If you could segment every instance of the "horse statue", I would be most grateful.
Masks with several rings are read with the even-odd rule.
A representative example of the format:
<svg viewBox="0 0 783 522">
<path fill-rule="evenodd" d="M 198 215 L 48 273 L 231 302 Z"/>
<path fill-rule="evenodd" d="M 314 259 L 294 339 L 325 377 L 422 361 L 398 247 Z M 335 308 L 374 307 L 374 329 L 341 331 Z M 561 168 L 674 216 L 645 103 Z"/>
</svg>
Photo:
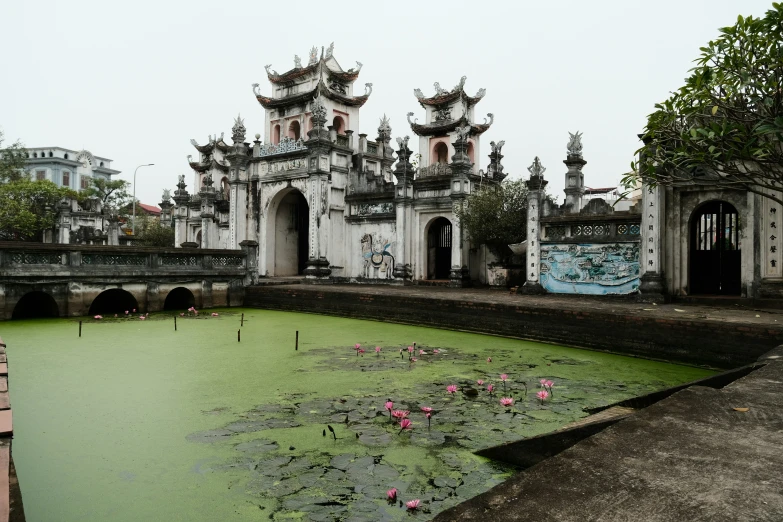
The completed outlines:
<svg viewBox="0 0 783 522">
<path fill-rule="evenodd" d="M 389 249 L 392 243 L 382 241 L 375 243 L 371 234 L 365 233 L 361 239 L 363 264 L 362 271 L 362 277 L 367 278 L 371 277 L 372 268 L 379 268 L 381 272 L 385 272 L 385 279 L 393 279 L 394 262 L 394 258 Z"/>
</svg>

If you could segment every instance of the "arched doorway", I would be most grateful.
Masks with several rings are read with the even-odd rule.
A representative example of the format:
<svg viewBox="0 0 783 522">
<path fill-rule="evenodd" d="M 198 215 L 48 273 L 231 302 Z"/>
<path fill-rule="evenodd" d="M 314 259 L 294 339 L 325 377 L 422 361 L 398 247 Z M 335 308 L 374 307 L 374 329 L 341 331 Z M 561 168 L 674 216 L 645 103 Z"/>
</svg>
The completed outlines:
<svg viewBox="0 0 783 522">
<path fill-rule="evenodd" d="M 345 128 L 345 124 L 343 118 L 339 116 L 336 116 L 333 120 L 333 127 L 337 134 L 344 134 Z"/>
<path fill-rule="evenodd" d="M 33 291 L 26 294 L 19 300 L 14 308 L 12 315 L 12 319 L 40 318 L 47 317 L 59 317 L 59 309 L 57 304 L 53 297 L 47 293 L 40 291 Z"/>
<path fill-rule="evenodd" d="M 138 304 L 136 298 L 126 290 L 116 288 L 103 291 L 94 299 L 90 306 L 88 315 L 105 314 L 117 314 L 124 315 L 125 310 L 130 312 L 135 309 L 138 311 Z"/>
<path fill-rule="evenodd" d="M 428 232 L 428 241 L 427 278 L 435 280 L 444 280 L 449 279 L 451 266 L 452 225 L 448 219 L 440 217 L 431 222 Z"/>
<path fill-rule="evenodd" d="M 469 142 L 468 145 L 467 150 L 467 154 L 471 163 L 475 163 L 475 157 L 474 159 L 475 154 L 474 150 L 474 146 L 473 142 Z"/>
<path fill-rule="evenodd" d="M 272 143 L 276 145 L 280 143 L 281 135 L 281 129 L 279 124 L 274 126 L 273 130 L 273 134 Z"/>
<path fill-rule="evenodd" d="M 283 196 L 278 205 L 275 217 L 274 268 L 274 276 L 290 276 L 303 274 L 309 255 L 309 208 L 306 200 L 302 193 L 294 189 Z"/>
<path fill-rule="evenodd" d="M 296 140 L 300 139 L 300 122 L 295 120 L 290 123 L 288 133 L 289 138 Z"/>
<path fill-rule="evenodd" d="M 724 201 L 711 201 L 701 206 L 695 211 L 691 222 L 690 259 L 690 294 L 710 294 L 739 295 L 741 288 L 741 257 L 738 213 L 734 206 Z"/>
<path fill-rule="evenodd" d="M 442 142 L 438 142 L 433 149 L 433 163 L 444 164 L 448 163 L 448 146 Z"/>
<path fill-rule="evenodd" d="M 178 287 L 171 290 L 165 298 L 163 310 L 176 310 L 183 311 L 195 306 L 195 297 L 189 289 L 182 287 Z"/>
</svg>

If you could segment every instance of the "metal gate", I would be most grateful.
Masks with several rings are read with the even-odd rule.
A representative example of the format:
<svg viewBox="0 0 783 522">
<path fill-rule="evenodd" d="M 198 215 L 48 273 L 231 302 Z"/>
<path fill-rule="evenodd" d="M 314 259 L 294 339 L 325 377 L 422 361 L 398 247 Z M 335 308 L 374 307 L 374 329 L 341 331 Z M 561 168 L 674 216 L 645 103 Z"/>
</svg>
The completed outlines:
<svg viewBox="0 0 783 522">
<path fill-rule="evenodd" d="M 713 201 L 704 205 L 697 210 L 691 223 L 690 262 L 690 294 L 708 294 L 739 295 L 741 286 L 741 257 L 738 213 L 731 204 L 721 201 Z"/>
<path fill-rule="evenodd" d="M 448 219 L 444 218 L 439 218 L 434 221 L 430 227 L 428 235 L 428 279 L 443 280 L 449 279 L 451 266 L 452 226 Z"/>
</svg>

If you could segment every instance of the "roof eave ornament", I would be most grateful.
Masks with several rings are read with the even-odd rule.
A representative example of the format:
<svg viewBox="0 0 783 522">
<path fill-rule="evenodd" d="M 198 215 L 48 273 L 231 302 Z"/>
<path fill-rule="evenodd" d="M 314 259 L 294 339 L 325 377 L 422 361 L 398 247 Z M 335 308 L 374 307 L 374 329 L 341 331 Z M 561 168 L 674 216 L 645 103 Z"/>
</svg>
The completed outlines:
<svg viewBox="0 0 783 522">
<path fill-rule="evenodd" d="M 417 99 L 421 100 L 425 98 L 425 97 L 423 93 L 420 88 L 415 88 L 414 90 L 414 94 Z"/>
<path fill-rule="evenodd" d="M 311 49 L 309 54 L 308 67 L 316 64 L 318 60 L 318 50 L 316 46 L 313 46 Z"/>
<path fill-rule="evenodd" d="M 409 112 L 408 114 L 407 112 L 407 120 L 410 125 L 412 125 L 416 124 L 417 120 L 417 118 L 414 118 L 414 121 L 411 121 L 411 117 L 415 115 L 414 114 L 413 112 Z"/>
<path fill-rule="evenodd" d="M 372 92 L 373 84 L 371 83 L 366 83 L 365 86 L 365 92 L 364 96 L 370 97 L 368 96 L 370 96 Z"/>
<path fill-rule="evenodd" d="M 330 58 L 333 56 L 334 46 L 334 42 L 331 42 L 328 48 L 327 47 L 325 58 Z"/>
<path fill-rule="evenodd" d="M 243 143 L 245 139 L 246 127 L 245 129 L 244 123 L 239 114 L 234 122 L 234 126 L 232 128 L 232 140 L 236 143 Z"/>
<path fill-rule="evenodd" d="M 488 123 L 486 117 L 484 120 L 484 125 L 490 126 L 493 124 L 494 120 L 494 114 L 492 113 L 488 113 L 487 116 L 488 116 L 490 120 Z"/>
<path fill-rule="evenodd" d="M 260 87 L 261 86 L 257 83 L 254 83 L 252 84 L 253 92 L 256 97 L 261 96 Z"/>
<path fill-rule="evenodd" d="M 264 67 L 266 71 L 269 76 L 279 76 L 277 72 L 273 69 L 269 69 L 272 67 L 272 64 L 269 64 Z"/>
<path fill-rule="evenodd" d="M 477 92 L 474 98 L 479 99 L 483 98 L 484 97 L 486 93 L 486 89 L 484 88 L 480 88 Z"/>
</svg>

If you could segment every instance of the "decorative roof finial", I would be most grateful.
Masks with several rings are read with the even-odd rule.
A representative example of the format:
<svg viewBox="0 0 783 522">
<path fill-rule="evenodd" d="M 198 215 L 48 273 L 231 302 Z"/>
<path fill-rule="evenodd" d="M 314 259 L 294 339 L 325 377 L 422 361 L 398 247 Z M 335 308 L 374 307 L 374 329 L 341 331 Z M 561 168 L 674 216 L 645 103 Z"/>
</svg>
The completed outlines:
<svg viewBox="0 0 783 522">
<path fill-rule="evenodd" d="M 366 83 L 365 86 L 365 96 L 370 96 L 372 92 L 373 83 Z"/>
<path fill-rule="evenodd" d="M 163 189 L 162 202 L 169 202 L 171 198 L 171 190 L 169 189 Z"/>
<path fill-rule="evenodd" d="M 302 65 L 300 57 L 297 55 L 295 55 L 294 59 L 295 65 L 294 69 L 298 69 L 302 68 Z"/>
<path fill-rule="evenodd" d="M 452 92 L 458 92 L 462 90 L 465 84 L 467 77 L 468 76 L 462 76 L 459 83 L 455 86 Z"/>
<path fill-rule="evenodd" d="M 311 108 L 312 116 L 312 120 L 314 128 L 323 128 L 327 120 L 326 115 L 327 111 L 321 100 L 320 96 L 314 100 L 313 100 Z"/>
<path fill-rule="evenodd" d="M 329 46 L 326 51 L 326 58 L 328 58 L 332 57 L 334 48 L 334 42 L 331 42 Z"/>
<path fill-rule="evenodd" d="M 458 137 L 457 141 L 465 141 L 470 133 L 471 131 L 471 126 L 469 125 L 464 125 L 466 126 L 458 127 L 456 128 L 456 132 Z"/>
<path fill-rule="evenodd" d="M 317 63 L 318 57 L 318 51 L 316 47 L 317 46 L 313 46 L 310 51 L 309 56 L 308 66 L 315 65 L 313 64 Z"/>
<path fill-rule="evenodd" d="M 383 118 L 381 118 L 379 127 L 378 128 L 378 136 L 381 141 L 388 142 L 391 138 L 391 134 L 392 130 L 390 126 L 390 119 L 384 114 Z"/>
<path fill-rule="evenodd" d="M 232 128 L 232 138 L 235 143 L 240 143 L 244 142 L 245 138 L 246 128 L 239 114 L 236 119 Z"/>
<path fill-rule="evenodd" d="M 420 88 L 415 88 L 414 91 L 414 95 L 415 95 L 417 99 L 422 99 L 426 97 L 424 95 Z"/>
<path fill-rule="evenodd" d="M 447 91 L 440 86 L 439 82 L 436 82 L 433 84 L 436 91 L 436 96 L 447 93 Z"/>
<path fill-rule="evenodd" d="M 536 156 L 533 162 L 529 168 L 528 166 L 528 170 L 531 174 L 531 176 L 539 177 L 543 177 L 543 175 L 546 170 L 546 168 L 542 165 L 538 156 Z"/>
<path fill-rule="evenodd" d="M 578 131 L 574 134 L 569 132 L 570 139 L 567 145 L 568 155 L 571 156 L 576 156 L 580 158 L 582 157 L 582 148 L 583 148 L 581 140 L 582 133 Z"/>
</svg>

